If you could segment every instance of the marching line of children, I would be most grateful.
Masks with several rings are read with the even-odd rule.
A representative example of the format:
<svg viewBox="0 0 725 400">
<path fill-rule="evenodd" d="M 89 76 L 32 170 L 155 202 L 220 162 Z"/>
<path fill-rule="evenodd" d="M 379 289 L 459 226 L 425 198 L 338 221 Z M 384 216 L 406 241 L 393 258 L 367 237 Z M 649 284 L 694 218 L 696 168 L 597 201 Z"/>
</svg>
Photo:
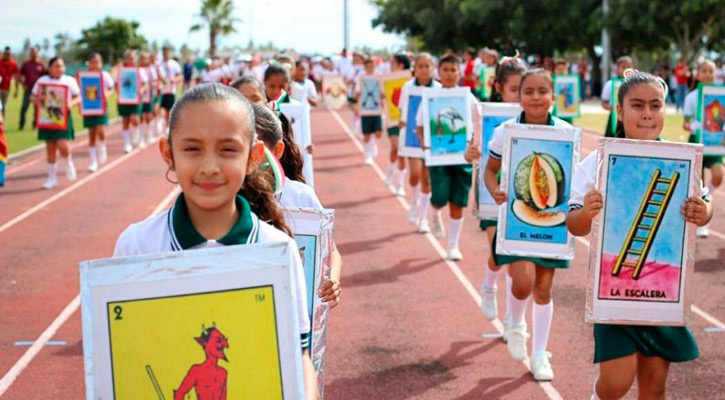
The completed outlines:
<svg viewBox="0 0 725 400">
<path fill-rule="evenodd" d="M 399 124 L 391 125 L 387 122 L 386 129 L 390 142 L 390 163 L 386 177 L 386 184 L 390 185 L 394 183 L 396 194 L 399 196 L 405 196 L 406 159 L 398 156 L 400 129 Z M 404 54 L 395 54 L 391 60 L 391 72 L 409 71 L 411 64 L 410 59 Z"/>
</svg>

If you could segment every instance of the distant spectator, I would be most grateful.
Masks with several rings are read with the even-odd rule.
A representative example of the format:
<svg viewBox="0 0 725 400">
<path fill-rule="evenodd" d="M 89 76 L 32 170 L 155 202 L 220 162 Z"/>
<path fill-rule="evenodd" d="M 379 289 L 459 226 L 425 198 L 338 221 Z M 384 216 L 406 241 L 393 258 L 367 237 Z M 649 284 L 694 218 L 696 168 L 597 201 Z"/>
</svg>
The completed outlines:
<svg viewBox="0 0 725 400">
<path fill-rule="evenodd" d="M 19 122 L 19 130 L 23 130 L 25 125 L 25 121 L 27 110 L 31 102 L 30 101 L 31 91 L 37 80 L 48 72 L 44 64 L 38 60 L 38 49 L 35 47 L 31 47 L 29 57 L 29 59 L 23 63 L 19 71 L 20 77 L 20 81 L 23 85 L 24 90 Z M 33 115 L 33 130 L 36 126 L 36 118 L 35 103 L 33 103 L 34 108 Z"/>
<path fill-rule="evenodd" d="M 684 109 L 684 100 L 687 93 L 689 79 L 691 75 L 691 71 L 684 58 L 680 58 L 680 59 L 674 68 L 674 73 L 676 77 L 678 87 L 677 90 L 675 99 L 676 105 L 676 110 L 679 111 Z"/>
<path fill-rule="evenodd" d="M 0 105 L 2 109 L 2 113 L 3 117 L 7 108 L 7 100 L 9 96 L 11 81 L 17 77 L 18 72 L 19 72 L 17 63 L 11 56 L 10 47 L 5 47 L 2 58 L 0 61 Z M 15 88 L 15 97 L 17 97 L 18 85 L 17 79 L 16 78 Z"/>
</svg>

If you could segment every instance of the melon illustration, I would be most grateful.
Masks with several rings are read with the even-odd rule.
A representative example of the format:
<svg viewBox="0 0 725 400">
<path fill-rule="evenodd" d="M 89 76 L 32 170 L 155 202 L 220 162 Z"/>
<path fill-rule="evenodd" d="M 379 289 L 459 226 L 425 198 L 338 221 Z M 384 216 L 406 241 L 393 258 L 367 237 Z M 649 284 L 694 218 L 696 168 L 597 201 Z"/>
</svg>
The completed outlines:
<svg viewBox="0 0 725 400">
<path fill-rule="evenodd" d="M 557 159 L 548 154 L 535 152 L 522 160 L 517 167 L 514 178 L 514 190 L 516 199 L 512 205 L 512 211 L 522 221 L 533 226 L 555 226 L 565 222 L 566 215 L 563 211 L 555 212 L 546 212 L 545 210 L 558 206 L 564 202 L 564 197 L 566 180 L 563 169 Z"/>
</svg>

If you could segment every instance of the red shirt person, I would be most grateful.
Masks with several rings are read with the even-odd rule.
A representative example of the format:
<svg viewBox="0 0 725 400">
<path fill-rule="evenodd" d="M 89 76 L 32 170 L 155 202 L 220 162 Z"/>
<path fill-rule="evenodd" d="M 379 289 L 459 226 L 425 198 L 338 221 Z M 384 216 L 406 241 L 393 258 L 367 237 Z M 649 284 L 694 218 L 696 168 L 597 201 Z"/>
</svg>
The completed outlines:
<svg viewBox="0 0 725 400">
<path fill-rule="evenodd" d="M 9 94 L 11 81 L 18 73 L 18 66 L 16 61 L 11 56 L 10 47 L 5 47 L 2 58 L 0 60 L 0 103 L 2 106 L 2 112 L 4 116 L 7 106 L 7 101 Z M 17 81 L 16 83 L 16 92 L 17 90 Z"/>
<path fill-rule="evenodd" d="M 19 129 L 23 130 L 25 123 L 25 118 L 30 101 L 31 91 L 37 80 L 43 75 L 47 74 L 47 70 L 44 64 L 38 60 L 38 50 L 35 46 L 30 49 L 30 58 L 22 64 L 19 72 L 20 80 L 24 88 L 23 100 L 21 110 L 19 124 Z M 33 112 L 34 118 L 33 127 L 35 127 L 35 112 Z M 15 95 L 17 97 L 17 85 Z"/>
</svg>

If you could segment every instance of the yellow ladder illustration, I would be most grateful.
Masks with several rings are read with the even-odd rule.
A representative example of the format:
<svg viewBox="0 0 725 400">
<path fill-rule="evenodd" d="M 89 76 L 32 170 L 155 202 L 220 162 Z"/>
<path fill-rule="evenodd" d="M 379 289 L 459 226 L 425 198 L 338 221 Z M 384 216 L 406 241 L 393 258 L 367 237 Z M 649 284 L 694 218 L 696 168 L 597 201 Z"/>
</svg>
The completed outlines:
<svg viewBox="0 0 725 400">
<path fill-rule="evenodd" d="M 646 260 L 675 188 L 679 179 L 679 173 L 675 171 L 670 178 L 664 178 L 660 169 L 656 169 L 634 220 L 630 228 L 624 243 L 613 268 L 612 275 L 618 276 L 623 267 L 634 268 L 632 277 L 635 281 L 639 278 Z M 639 235 L 640 230 L 644 236 Z"/>
</svg>

